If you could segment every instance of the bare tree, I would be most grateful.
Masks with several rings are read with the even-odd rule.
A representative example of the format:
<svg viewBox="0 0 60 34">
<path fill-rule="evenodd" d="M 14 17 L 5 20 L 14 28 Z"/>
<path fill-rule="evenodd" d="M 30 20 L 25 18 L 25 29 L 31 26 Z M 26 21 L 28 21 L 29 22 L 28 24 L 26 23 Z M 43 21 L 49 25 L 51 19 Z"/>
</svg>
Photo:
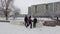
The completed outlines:
<svg viewBox="0 0 60 34">
<path fill-rule="evenodd" d="M 0 11 L 3 11 L 4 14 L 6 18 L 6 20 L 8 20 L 8 16 L 11 11 L 11 8 L 8 7 L 10 7 L 10 3 L 14 0 L 0 0 L 0 4 L 2 8 L 2 10 L 1 9 Z"/>
<path fill-rule="evenodd" d="M 20 9 L 19 10 L 18 8 L 14 10 L 13 17 L 14 19 L 19 16 L 20 16 L 20 11 L 19 13 Z"/>
</svg>

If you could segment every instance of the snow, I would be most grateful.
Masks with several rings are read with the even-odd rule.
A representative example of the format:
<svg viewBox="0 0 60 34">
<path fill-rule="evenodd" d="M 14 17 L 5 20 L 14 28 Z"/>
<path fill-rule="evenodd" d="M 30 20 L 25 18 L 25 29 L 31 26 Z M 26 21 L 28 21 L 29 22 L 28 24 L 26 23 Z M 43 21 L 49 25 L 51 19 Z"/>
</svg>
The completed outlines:
<svg viewBox="0 0 60 34">
<path fill-rule="evenodd" d="M 52 27 L 43 26 L 39 28 L 38 27 L 30 29 L 29 27 L 27 28 L 23 25 L 15 25 L 8 23 L 4 22 L 0 22 L 0 34 L 60 34 L 60 26 Z"/>
<path fill-rule="evenodd" d="M 52 27 L 44 26 L 41 24 L 45 22 L 44 21 L 49 20 L 52 20 L 49 18 L 38 18 L 39 20 L 43 20 L 43 21 L 39 21 L 37 24 L 37 27 L 35 28 L 30 29 L 29 26 L 27 29 L 24 25 L 23 19 L 25 18 L 16 18 L 14 21 L 11 17 L 10 19 L 9 17 L 10 23 L 2 22 L 0 22 L 0 34 L 60 34 L 60 26 Z M 3 18 L 0 19 L 5 20 L 5 18 L 1 19 Z"/>
<path fill-rule="evenodd" d="M 49 21 L 53 19 L 49 18 L 38 18 L 36 19 L 45 21 L 49 20 Z M 15 21 L 16 20 L 24 21 L 24 17 L 16 17 Z M 0 20 L 5 20 L 7 18 L 3 17 L 0 17 Z M 10 17 L 7 19 L 12 20 L 13 20 L 13 17 Z M 33 21 L 33 16 L 32 19 Z"/>
</svg>

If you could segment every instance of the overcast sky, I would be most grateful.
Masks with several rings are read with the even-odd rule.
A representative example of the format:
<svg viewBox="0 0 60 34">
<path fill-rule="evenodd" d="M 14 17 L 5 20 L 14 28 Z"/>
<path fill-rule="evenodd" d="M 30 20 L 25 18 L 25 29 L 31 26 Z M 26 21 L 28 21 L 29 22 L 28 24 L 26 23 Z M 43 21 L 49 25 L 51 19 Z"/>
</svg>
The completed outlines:
<svg viewBox="0 0 60 34">
<path fill-rule="evenodd" d="M 45 3 L 57 2 L 59 2 L 60 0 L 14 0 L 14 5 L 20 9 L 22 11 L 19 13 L 24 14 L 28 14 L 28 7 L 32 5 L 40 4 Z"/>
</svg>

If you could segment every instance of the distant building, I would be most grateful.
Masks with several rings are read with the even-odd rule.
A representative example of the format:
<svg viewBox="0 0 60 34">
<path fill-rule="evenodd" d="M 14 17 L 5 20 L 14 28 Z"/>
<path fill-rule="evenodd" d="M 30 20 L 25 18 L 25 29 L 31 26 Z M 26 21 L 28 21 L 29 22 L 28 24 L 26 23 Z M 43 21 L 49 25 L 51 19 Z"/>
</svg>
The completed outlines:
<svg viewBox="0 0 60 34">
<path fill-rule="evenodd" d="M 60 2 L 55 2 L 53 3 L 43 4 L 33 5 L 29 7 L 28 8 L 28 15 L 40 17 L 56 17 L 56 16 L 60 17 Z"/>
</svg>

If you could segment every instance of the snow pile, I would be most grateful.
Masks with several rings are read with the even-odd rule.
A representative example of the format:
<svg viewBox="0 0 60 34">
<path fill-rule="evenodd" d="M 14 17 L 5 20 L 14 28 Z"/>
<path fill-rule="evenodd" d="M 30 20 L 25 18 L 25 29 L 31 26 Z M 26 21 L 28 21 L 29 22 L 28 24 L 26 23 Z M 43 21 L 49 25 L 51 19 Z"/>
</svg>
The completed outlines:
<svg viewBox="0 0 60 34">
<path fill-rule="evenodd" d="M 11 25 L 12 24 L 19 25 L 24 25 L 24 21 L 16 20 L 10 20 Z"/>
</svg>

